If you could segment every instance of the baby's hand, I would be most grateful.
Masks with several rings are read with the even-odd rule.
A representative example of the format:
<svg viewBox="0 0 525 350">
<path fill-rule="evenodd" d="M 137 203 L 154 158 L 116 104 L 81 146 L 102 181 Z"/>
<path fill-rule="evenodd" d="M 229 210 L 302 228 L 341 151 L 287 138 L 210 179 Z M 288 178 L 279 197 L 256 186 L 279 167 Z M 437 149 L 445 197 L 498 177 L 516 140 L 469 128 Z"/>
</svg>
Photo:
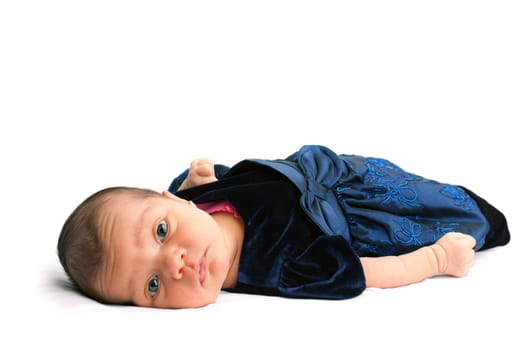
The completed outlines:
<svg viewBox="0 0 525 350">
<path fill-rule="evenodd" d="M 179 188 L 181 190 L 208 183 L 218 180 L 215 176 L 214 167 L 213 163 L 207 158 L 199 158 L 192 161 L 190 165 L 188 175 Z"/>
<path fill-rule="evenodd" d="M 444 250 L 446 256 L 444 264 L 440 264 L 440 266 L 444 266 L 443 272 L 446 274 L 458 277 L 465 276 L 474 263 L 474 257 L 475 253 L 473 249 L 475 245 L 476 241 L 472 236 L 457 232 L 449 232 L 435 243 Z"/>
</svg>

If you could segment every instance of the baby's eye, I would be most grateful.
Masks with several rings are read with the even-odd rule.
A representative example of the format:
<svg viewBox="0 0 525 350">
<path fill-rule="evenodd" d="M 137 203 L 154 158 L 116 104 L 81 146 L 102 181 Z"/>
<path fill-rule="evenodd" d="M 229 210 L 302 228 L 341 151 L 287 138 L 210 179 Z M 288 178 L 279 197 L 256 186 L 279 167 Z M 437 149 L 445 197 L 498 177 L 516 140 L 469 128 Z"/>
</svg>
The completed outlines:
<svg viewBox="0 0 525 350">
<path fill-rule="evenodd" d="M 166 223 L 167 222 L 163 220 L 157 225 L 156 232 L 156 233 L 161 243 L 163 242 L 165 238 L 168 233 L 168 224 Z"/>
<path fill-rule="evenodd" d="M 154 297 L 157 293 L 159 289 L 159 283 L 158 278 L 157 276 L 153 276 L 149 281 L 147 286 L 148 292 L 151 297 Z"/>
</svg>

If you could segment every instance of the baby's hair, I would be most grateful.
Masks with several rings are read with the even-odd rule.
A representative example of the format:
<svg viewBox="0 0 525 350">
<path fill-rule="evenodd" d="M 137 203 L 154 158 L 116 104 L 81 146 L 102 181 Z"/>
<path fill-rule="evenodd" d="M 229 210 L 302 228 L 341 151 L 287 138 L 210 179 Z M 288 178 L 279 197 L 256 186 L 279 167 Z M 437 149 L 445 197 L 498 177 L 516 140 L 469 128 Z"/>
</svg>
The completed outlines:
<svg viewBox="0 0 525 350">
<path fill-rule="evenodd" d="M 111 198 L 121 194 L 131 195 L 141 199 L 162 195 L 154 190 L 130 187 L 111 187 L 99 191 L 93 194 L 86 199 L 73 211 L 64 224 L 59 237 L 57 248 L 59 259 L 67 275 L 76 289 L 83 294 L 101 302 L 107 302 L 101 292 L 95 287 L 97 275 L 103 260 L 104 253 L 99 230 L 100 224 L 100 218 L 105 206 Z"/>
</svg>

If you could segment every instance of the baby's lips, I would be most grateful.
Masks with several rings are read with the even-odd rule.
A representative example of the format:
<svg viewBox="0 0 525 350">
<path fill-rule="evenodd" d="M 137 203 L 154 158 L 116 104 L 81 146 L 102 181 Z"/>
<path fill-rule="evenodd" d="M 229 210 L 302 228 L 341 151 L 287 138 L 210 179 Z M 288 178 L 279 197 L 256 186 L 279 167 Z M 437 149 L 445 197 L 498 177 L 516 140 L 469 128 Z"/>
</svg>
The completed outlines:
<svg viewBox="0 0 525 350">
<path fill-rule="evenodd" d="M 198 274 L 199 282 L 202 284 L 206 278 L 207 274 L 207 262 L 206 255 L 203 255 L 203 256 L 200 260 L 198 268 Z"/>
</svg>

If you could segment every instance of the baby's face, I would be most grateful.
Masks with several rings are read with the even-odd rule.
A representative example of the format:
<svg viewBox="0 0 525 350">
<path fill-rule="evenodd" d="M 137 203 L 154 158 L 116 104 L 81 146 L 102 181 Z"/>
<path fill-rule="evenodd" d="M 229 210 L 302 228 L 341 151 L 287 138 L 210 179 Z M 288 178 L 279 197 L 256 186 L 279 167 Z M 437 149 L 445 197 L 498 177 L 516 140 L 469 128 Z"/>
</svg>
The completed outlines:
<svg viewBox="0 0 525 350">
<path fill-rule="evenodd" d="M 142 199 L 121 193 L 107 203 L 107 209 L 101 217 L 100 225 L 102 242 L 105 249 L 105 258 L 99 273 L 97 287 L 109 300 L 119 303 L 130 302 L 139 306 L 146 306 L 176 308 L 204 306 L 215 301 L 219 294 L 230 267 L 231 259 L 228 255 L 223 234 L 216 222 L 210 215 L 184 200 L 167 195 Z"/>
</svg>

